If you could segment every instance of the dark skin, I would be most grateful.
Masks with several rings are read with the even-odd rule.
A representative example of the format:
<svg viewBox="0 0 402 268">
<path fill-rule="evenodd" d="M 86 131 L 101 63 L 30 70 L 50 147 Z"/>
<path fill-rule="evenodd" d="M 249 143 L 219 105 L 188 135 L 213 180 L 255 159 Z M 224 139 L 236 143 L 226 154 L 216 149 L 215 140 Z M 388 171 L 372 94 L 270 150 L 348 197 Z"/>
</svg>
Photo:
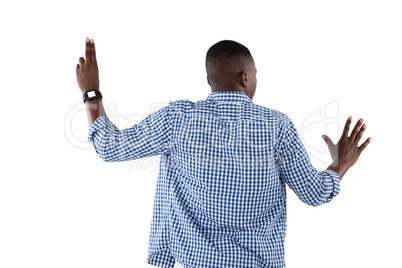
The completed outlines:
<svg viewBox="0 0 402 268">
<path fill-rule="evenodd" d="M 327 169 L 337 172 L 340 178 L 341 179 L 350 167 L 351 167 L 355 164 L 363 150 L 367 147 L 371 140 L 371 137 L 367 138 L 365 142 L 358 146 L 358 144 L 367 126 L 365 123 L 363 125 L 363 118 L 360 118 L 354 127 L 350 136 L 349 137 L 349 132 L 352 119 L 351 115 L 347 120 L 341 137 L 337 144 L 334 144 L 330 138 L 326 135 L 322 135 L 323 140 L 324 139 L 328 146 L 333 162 Z"/>
<path fill-rule="evenodd" d="M 237 69 L 230 70 L 225 70 L 224 72 L 220 72 L 211 68 L 207 68 L 207 79 L 208 83 L 211 87 L 211 92 L 224 91 L 236 91 L 245 93 L 248 97 L 252 100 L 256 90 L 257 82 L 256 76 L 257 72 L 255 65 L 254 60 L 250 60 L 247 64 Z"/>
<path fill-rule="evenodd" d="M 95 89 L 99 90 L 99 78 L 95 47 L 94 40 L 87 37 L 85 41 L 85 59 L 82 57 L 79 58 L 79 64 L 77 64 L 76 69 L 77 82 L 82 94 L 89 90 Z M 91 127 L 95 120 L 100 116 L 106 115 L 104 107 L 102 102 L 100 98 L 97 99 L 89 100 L 85 102 L 88 118 L 89 127 L 90 125 Z"/>
<path fill-rule="evenodd" d="M 357 122 L 349 137 L 349 132 L 352 119 L 350 115 L 346 122 L 342 135 L 336 145 L 327 135 L 321 135 L 328 146 L 333 162 L 327 169 L 335 171 L 341 180 L 344 175 L 357 161 L 362 152 L 370 142 L 371 138 L 367 138 L 359 147 L 358 145 L 367 126 L 362 118 Z M 207 70 L 207 80 L 212 92 L 223 91 L 236 91 L 245 93 L 251 100 L 255 93 L 257 84 L 255 63 L 252 61 L 239 69 L 234 74 L 224 75 L 217 73 L 211 73 L 211 70 Z M 82 57 L 79 58 L 79 63 L 76 67 L 77 82 L 82 94 L 89 90 L 95 89 L 99 89 L 99 77 L 94 40 L 87 37 L 85 41 L 85 59 Z M 102 100 L 100 98 L 87 101 L 85 103 L 87 111 L 89 125 L 90 127 L 99 116 L 106 115 Z M 209 78 L 214 77 L 214 80 Z M 220 79 L 215 79 L 217 76 Z"/>
</svg>

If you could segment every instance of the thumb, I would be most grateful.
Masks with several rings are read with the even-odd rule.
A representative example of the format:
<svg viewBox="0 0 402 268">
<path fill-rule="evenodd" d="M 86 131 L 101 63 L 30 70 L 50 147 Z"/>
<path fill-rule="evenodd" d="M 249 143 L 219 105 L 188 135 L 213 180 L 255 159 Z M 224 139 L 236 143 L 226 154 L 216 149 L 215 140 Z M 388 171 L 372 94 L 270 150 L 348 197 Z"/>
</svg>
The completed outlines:
<svg viewBox="0 0 402 268">
<path fill-rule="evenodd" d="M 333 146 L 334 144 L 330 138 L 326 135 L 322 135 L 322 137 L 327 144 L 329 146 Z"/>
</svg>

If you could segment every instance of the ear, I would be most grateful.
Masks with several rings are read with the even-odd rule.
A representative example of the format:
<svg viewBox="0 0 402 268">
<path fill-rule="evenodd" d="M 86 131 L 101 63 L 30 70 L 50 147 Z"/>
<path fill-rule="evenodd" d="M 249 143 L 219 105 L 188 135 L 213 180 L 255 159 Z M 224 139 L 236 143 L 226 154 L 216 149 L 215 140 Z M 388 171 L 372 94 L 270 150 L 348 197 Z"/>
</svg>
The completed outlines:
<svg viewBox="0 0 402 268">
<path fill-rule="evenodd" d="M 211 86 L 208 75 L 207 76 L 207 81 L 210 86 Z"/>
<path fill-rule="evenodd" d="M 243 87 L 247 87 L 248 85 L 249 80 L 248 79 L 248 74 L 246 72 L 242 72 L 241 77 L 241 83 Z"/>
</svg>

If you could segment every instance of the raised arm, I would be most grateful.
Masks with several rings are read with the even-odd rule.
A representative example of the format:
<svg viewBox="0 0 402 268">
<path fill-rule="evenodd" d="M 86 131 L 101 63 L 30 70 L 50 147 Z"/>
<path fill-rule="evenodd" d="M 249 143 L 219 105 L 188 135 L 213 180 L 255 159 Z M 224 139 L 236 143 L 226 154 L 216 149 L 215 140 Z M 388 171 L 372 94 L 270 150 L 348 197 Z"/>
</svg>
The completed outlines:
<svg viewBox="0 0 402 268">
<path fill-rule="evenodd" d="M 359 147 L 357 146 L 364 131 L 366 126 L 365 124 L 360 128 L 363 121 L 362 119 L 357 123 L 350 137 L 348 135 L 350 125 L 352 117 L 348 118 L 341 138 L 337 145 L 333 144 L 329 137 L 323 135 L 330 149 L 333 162 L 326 170 L 318 172 L 312 165 L 295 127 L 291 120 L 286 115 L 280 126 L 278 141 L 278 147 L 276 151 L 276 158 L 280 176 L 293 191 L 294 191 L 301 201 L 312 206 L 318 206 L 331 201 L 340 192 L 340 180 L 346 172 L 357 160 L 359 156 L 371 139 L 369 138 Z"/>
<path fill-rule="evenodd" d="M 137 124 L 123 130 L 119 130 L 116 126 L 106 115 L 102 101 L 99 97 L 98 99 L 88 100 L 85 103 L 87 110 L 88 120 L 90 128 L 89 130 L 88 141 L 91 142 L 99 156 L 106 162 L 126 161 L 146 157 L 169 153 L 170 149 L 172 127 L 170 105 L 167 105 L 159 110 L 152 113 Z M 87 37 L 85 41 L 85 59 L 80 56 L 76 69 L 77 81 L 82 94 L 89 90 L 95 89 L 99 89 L 99 79 L 94 40 Z"/>
<path fill-rule="evenodd" d="M 82 57 L 79 58 L 79 63 L 76 67 L 76 73 L 78 85 L 81 91 L 82 96 L 86 91 L 95 89 L 99 90 L 99 78 L 95 47 L 94 40 L 86 37 L 85 43 L 85 59 Z M 102 101 L 99 97 L 98 99 L 88 100 L 85 103 L 87 111 L 89 127 L 91 127 L 96 119 L 101 116 L 106 116 L 106 115 Z"/>
<path fill-rule="evenodd" d="M 280 123 L 278 140 L 277 141 L 277 149 L 274 151 L 280 177 L 294 192 L 302 202 L 312 206 L 318 206 L 331 201 L 340 191 L 340 180 L 338 174 L 332 170 L 317 171 L 312 165 L 308 154 L 292 121 L 286 115 Z"/>
</svg>

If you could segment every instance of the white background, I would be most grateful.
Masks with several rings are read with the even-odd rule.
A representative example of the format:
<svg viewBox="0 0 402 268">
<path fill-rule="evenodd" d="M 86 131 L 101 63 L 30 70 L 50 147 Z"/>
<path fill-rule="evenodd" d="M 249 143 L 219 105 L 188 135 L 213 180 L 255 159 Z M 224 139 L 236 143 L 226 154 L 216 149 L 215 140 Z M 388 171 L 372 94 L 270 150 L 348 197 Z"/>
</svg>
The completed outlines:
<svg viewBox="0 0 402 268">
<path fill-rule="evenodd" d="M 341 192 L 333 201 L 320 207 L 304 205 L 288 187 L 288 229 L 285 246 L 287 267 L 401 267 L 401 178 L 400 171 L 401 132 L 400 117 L 402 58 L 402 9 L 399 1 L 264 1 L 145 1 L 82 1 L 3 1 L 0 7 L 1 38 L 0 47 L 1 128 L 0 231 L 0 267 L 76 267 L 154 267 L 146 263 L 149 235 L 159 160 L 159 156 L 132 162 L 104 163 L 87 141 L 89 125 L 74 71 L 79 57 L 84 56 L 85 37 L 94 38 L 96 46 L 100 78 L 100 88 L 107 114 L 121 130 L 130 126 L 149 114 L 157 106 L 176 99 L 202 100 L 210 93 L 205 70 L 205 54 L 210 46 L 223 39 L 236 40 L 249 48 L 256 62 L 258 84 L 253 103 L 282 111 L 291 118 L 306 143 L 313 165 L 319 170 L 326 169 L 330 157 L 320 136 L 327 132 L 335 140 L 342 130 L 347 117 L 353 115 L 352 126 L 362 116 L 368 126 L 361 142 L 372 136 L 372 141 L 341 182 Z M 335 118 L 326 120 L 324 106 L 336 104 Z M 317 110 L 322 112 L 322 120 L 314 124 L 304 124 Z"/>
</svg>

